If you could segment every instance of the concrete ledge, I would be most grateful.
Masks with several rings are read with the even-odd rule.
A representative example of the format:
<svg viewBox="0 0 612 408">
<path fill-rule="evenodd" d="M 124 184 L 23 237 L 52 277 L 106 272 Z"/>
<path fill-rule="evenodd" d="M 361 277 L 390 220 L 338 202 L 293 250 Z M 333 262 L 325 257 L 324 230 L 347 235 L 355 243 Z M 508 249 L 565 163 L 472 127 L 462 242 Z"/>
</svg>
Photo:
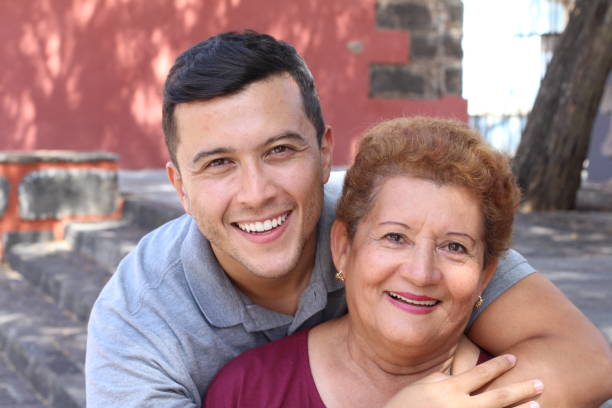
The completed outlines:
<svg viewBox="0 0 612 408">
<path fill-rule="evenodd" d="M 96 215 L 100 216 L 113 214 L 117 209 L 119 201 L 117 172 L 113 171 L 94 169 L 45 169 L 31 172 L 20 183 L 18 191 L 20 217 L 25 220 L 56 219 L 79 216 Z"/>
<path fill-rule="evenodd" d="M 43 163 L 81 163 L 107 161 L 117 162 L 119 158 L 117 154 L 106 152 L 88 152 L 68 150 L 37 150 L 35 151 L 8 151 L 0 152 L 0 163 L 15 163 L 20 164 Z"/>
<path fill-rule="evenodd" d="M 5 177 L 0 176 L 0 217 L 3 217 L 5 211 L 8 206 L 8 201 L 10 190 L 10 185 L 8 181 Z"/>
<path fill-rule="evenodd" d="M 14 151 L 0 152 L 0 261 L 3 258 L 7 242 L 18 243 L 23 235 L 49 232 L 55 240 L 62 240 L 65 223 L 72 221 L 91 222 L 120 219 L 123 202 L 119 194 L 118 171 L 118 156 L 112 153 L 45 150 L 24 152 Z"/>
</svg>

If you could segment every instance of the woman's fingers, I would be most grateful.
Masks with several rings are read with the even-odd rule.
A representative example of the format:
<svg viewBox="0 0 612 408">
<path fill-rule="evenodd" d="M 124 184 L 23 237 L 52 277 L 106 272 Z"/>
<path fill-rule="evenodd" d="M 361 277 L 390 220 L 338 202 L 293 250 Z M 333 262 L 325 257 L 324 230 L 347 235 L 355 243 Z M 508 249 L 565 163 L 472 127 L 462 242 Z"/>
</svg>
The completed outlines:
<svg viewBox="0 0 612 408">
<path fill-rule="evenodd" d="M 519 402 L 533 398 L 542 393 L 543 389 L 543 385 L 541 381 L 537 380 L 530 380 L 487 391 L 471 397 L 475 403 L 475 407 L 491 408 L 504 407 L 510 406 Z M 533 401 L 518 406 L 525 408 L 538 408 L 540 405 Z"/>
<path fill-rule="evenodd" d="M 473 392 L 481 388 L 513 367 L 516 361 L 515 356 L 508 355 L 495 358 L 472 368 L 464 373 L 451 377 L 438 373 L 432 374 L 406 387 L 395 395 L 385 407 L 390 407 L 465 408 L 506 408 L 538 396 L 543 390 L 543 384 L 538 380 L 526 381 L 505 386 L 473 395 Z M 515 408 L 540 408 L 536 402 L 531 401 L 517 406 Z"/>
<path fill-rule="evenodd" d="M 454 377 L 455 381 L 461 389 L 466 390 L 470 393 L 477 390 L 500 376 L 513 367 L 516 362 L 516 357 L 512 355 L 508 354 L 506 355 L 498 356 L 484 363 L 478 365 L 465 372 Z"/>
</svg>

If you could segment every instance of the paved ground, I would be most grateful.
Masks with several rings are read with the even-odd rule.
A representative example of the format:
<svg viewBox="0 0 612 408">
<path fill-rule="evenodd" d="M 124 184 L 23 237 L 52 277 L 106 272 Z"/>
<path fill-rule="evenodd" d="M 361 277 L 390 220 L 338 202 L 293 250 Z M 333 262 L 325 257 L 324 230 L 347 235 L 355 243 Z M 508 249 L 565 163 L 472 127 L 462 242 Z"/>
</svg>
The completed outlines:
<svg viewBox="0 0 612 408">
<path fill-rule="evenodd" d="M 20 377 L 16 373 L 5 360 L 0 357 L 0 408 L 48 408 L 35 393 L 32 387 L 28 381 Z"/>
</svg>

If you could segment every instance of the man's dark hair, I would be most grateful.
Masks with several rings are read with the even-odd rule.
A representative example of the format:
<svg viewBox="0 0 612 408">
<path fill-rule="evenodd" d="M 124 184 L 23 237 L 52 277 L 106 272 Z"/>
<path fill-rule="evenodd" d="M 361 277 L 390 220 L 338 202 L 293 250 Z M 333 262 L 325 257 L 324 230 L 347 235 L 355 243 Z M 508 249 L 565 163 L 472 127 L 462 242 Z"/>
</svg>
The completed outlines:
<svg viewBox="0 0 612 408">
<path fill-rule="evenodd" d="M 214 36 L 193 46 L 178 56 L 165 81 L 162 118 L 165 141 L 171 159 L 178 168 L 176 153 L 179 140 L 174 112 L 177 104 L 195 101 L 204 101 L 221 96 L 229 95 L 239 92 L 252 83 L 284 72 L 289 73 L 299 86 L 305 113 L 315 128 L 319 145 L 323 135 L 325 127 L 313 78 L 303 59 L 290 44 L 277 40 L 271 36 L 248 30 L 241 33 L 229 32 Z"/>
</svg>

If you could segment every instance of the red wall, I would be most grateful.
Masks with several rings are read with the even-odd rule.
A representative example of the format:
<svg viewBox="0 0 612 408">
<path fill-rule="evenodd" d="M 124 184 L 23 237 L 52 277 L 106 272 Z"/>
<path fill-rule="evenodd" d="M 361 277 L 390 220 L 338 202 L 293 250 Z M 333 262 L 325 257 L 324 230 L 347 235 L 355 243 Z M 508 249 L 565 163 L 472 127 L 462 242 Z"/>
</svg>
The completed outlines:
<svg viewBox="0 0 612 408">
<path fill-rule="evenodd" d="M 374 121 L 403 114 L 432 114 L 467 119 L 467 102 L 454 95 L 435 100 L 370 99 L 368 66 L 372 63 L 408 63 L 408 33 L 404 31 L 383 31 L 375 28 L 375 0 L 43 0 L 4 0 L 0 5 L 0 150 L 64 149 L 113 151 L 119 153 L 121 168 L 149 168 L 162 166 L 167 159 L 161 131 L 161 88 L 167 72 L 178 53 L 193 44 L 221 31 L 249 28 L 268 33 L 293 44 L 308 62 L 317 82 L 326 121 L 334 128 L 336 139 L 335 164 L 345 164 L 349 160 L 351 140 Z M 346 44 L 355 41 L 363 43 L 362 53 L 351 52 Z"/>
</svg>

